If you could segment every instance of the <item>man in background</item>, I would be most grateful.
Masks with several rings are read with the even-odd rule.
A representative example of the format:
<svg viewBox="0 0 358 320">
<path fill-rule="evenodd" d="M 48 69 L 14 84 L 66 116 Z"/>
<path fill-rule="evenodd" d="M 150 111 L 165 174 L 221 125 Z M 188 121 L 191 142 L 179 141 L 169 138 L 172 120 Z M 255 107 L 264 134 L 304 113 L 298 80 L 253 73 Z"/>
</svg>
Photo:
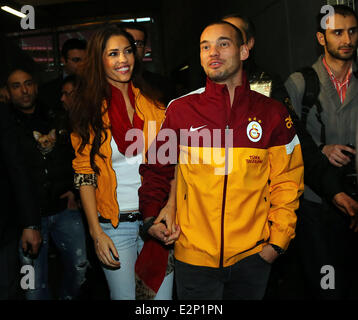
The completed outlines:
<svg viewBox="0 0 358 320">
<path fill-rule="evenodd" d="M 84 58 L 85 58 L 87 41 L 76 38 L 72 38 L 65 41 L 62 47 L 61 54 L 61 63 L 63 64 L 63 68 L 61 74 L 56 78 L 42 85 L 39 89 L 38 97 L 42 104 L 46 105 L 50 109 L 61 109 L 61 96 L 62 84 L 63 80 L 66 76 L 78 74 L 79 70 Z"/>
<path fill-rule="evenodd" d="M 129 22 L 122 22 L 118 26 L 126 31 L 131 34 L 134 39 L 137 50 L 137 55 L 138 59 L 142 62 L 143 66 L 142 74 L 145 81 L 156 89 L 162 92 L 162 97 L 161 102 L 166 106 L 170 101 L 176 97 L 175 88 L 170 79 L 158 73 L 150 71 L 145 67 L 143 60 L 145 56 L 146 48 L 148 40 L 148 33 L 145 27 L 139 23 Z"/>
<path fill-rule="evenodd" d="M 356 153 L 354 145 L 356 134 L 356 125 L 358 117 L 358 80 L 356 74 L 357 67 L 355 59 L 358 42 L 358 21 L 356 13 L 349 7 L 342 5 L 334 5 L 334 14 L 325 19 L 325 14 L 318 14 L 317 19 L 317 40 L 324 52 L 312 66 L 315 75 L 319 81 L 319 93 L 313 106 L 308 110 L 303 99 L 307 82 L 301 72 L 295 72 L 287 80 L 285 84 L 296 112 L 304 122 L 315 143 L 325 157 L 336 169 L 341 171 L 344 179 L 340 182 L 345 192 L 353 197 L 357 194 L 355 180 L 349 177 L 355 174 L 353 160 Z M 346 215 L 342 215 L 340 211 L 308 185 L 305 191 L 298 214 L 299 220 L 296 242 L 304 272 L 307 289 L 306 295 L 319 299 L 341 299 L 348 298 L 353 287 L 358 263 L 355 253 L 358 247 L 357 234 L 350 229 L 352 222 Z M 328 289 L 321 285 L 322 273 L 321 269 L 326 266 L 333 266 L 335 275 L 334 284 L 330 284 Z M 336 181 L 327 181 L 333 188 L 337 188 Z"/>
<path fill-rule="evenodd" d="M 0 225 L 0 300 L 8 300 L 19 299 L 20 275 L 20 268 L 18 250 L 19 239 L 21 238 L 22 248 L 25 255 L 36 257 L 41 244 L 41 238 L 39 230 L 40 226 L 40 214 L 37 201 L 34 196 L 32 182 L 29 177 L 29 173 L 25 165 L 25 157 L 16 134 L 14 119 L 11 116 L 8 105 L 2 104 L 0 106 L 1 113 L 0 122 L 0 167 L 2 173 L 0 177 L 1 191 L 0 196 L 1 202 Z"/>
</svg>

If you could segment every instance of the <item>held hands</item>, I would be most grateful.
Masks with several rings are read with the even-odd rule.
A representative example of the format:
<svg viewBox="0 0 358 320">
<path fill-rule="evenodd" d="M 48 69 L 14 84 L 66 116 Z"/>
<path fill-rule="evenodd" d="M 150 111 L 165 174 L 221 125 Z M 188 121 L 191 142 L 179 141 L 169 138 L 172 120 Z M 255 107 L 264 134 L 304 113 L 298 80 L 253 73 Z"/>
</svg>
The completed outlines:
<svg viewBox="0 0 358 320">
<path fill-rule="evenodd" d="M 160 211 L 159 215 L 154 222 L 152 227 L 149 228 L 148 233 L 153 237 L 161 241 L 166 245 L 173 244 L 179 238 L 180 232 L 180 226 L 175 224 L 175 207 L 168 204 Z"/>
<path fill-rule="evenodd" d="M 102 231 L 102 232 L 97 234 L 93 237 L 95 249 L 96 254 L 99 260 L 104 264 L 112 268 L 118 268 L 120 267 L 119 256 L 117 251 L 112 240 Z"/>
<path fill-rule="evenodd" d="M 354 232 L 358 232 L 358 203 L 344 192 L 343 192 L 336 194 L 333 198 L 333 203 L 338 209 L 344 213 L 350 215 L 351 219 L 350 229 L 354 230 Z"/>
<path fill-rule="evenodd" d="M 350 153 L 354 155 L 357 154 L 355 150 L 347 146 L 343 145 L 337 145 L 339 144 L 335 145 L 325 145 L 322 150 L 322 151 L 326 156 L 330 162 L 332 164 L 337 167 L 341 167 L 348 164 L 351 160 L 352 159 L 341 151 L 345 151 Z"/>
</svg>

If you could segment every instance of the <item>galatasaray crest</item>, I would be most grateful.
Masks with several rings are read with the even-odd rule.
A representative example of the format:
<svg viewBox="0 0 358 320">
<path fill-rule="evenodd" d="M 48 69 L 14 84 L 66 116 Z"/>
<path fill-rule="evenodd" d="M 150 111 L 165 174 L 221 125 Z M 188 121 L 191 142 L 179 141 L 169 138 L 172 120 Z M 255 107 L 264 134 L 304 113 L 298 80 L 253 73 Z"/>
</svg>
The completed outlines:
<svg viewBox="0 0 358 320">
<path fill-rule="evenodd" d="M 262 137 L 262 133 L 261 120 L 257 120 L 256 118 L 252 119 L 250 117 L 249 122 L 247 129 L 247 135 L 251 142 L 258 142 L 260 141 Z"/>
</svg>

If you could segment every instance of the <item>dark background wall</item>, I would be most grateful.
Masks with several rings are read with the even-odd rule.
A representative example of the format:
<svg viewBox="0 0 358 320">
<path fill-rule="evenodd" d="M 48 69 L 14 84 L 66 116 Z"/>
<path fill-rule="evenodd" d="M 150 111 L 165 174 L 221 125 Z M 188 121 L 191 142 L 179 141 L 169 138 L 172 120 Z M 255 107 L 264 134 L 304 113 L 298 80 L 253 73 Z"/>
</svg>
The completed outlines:
<svg viewBox="0 0 358 320">
<path fill-rule="evenodd" d="M 96 1 L 89 1 L 83 0 L 79 2 L 69 2 L 53 5 L 35 6 L 36 14 L 36 28 L 48 28 L 75 23 L 81 23 L 112 15 L 123 15 L 152 16 L 157 24 L 153 30 L 153 53 L 154 63 L 150 66 L 159 73 L 185 78 L 190 89 L 195 89 L 203 84 L 203 74 L 200 66 L 199 53 L 199 36 L 205 25 L 229 13 L 239 12 L 250 17 L 256 26 L 257 30 L 255 53 L 256 60 L 259 65 L 268 71 L 276 73 L 284 79 L 291 73 L 300 67 L 311 64 L 317 59 L 318 49 L 315 36 L 315 16 L 327 1 L 322 0 L 160 0 L 112 1 L 108 0 Z M 18 19 L 0 12 L 0 25 L 4 33 L 10 32 L 10 22 L 14 22 L 15 32 L 23 31 L 20 27 Z M 8 45 L 4 45 L 0 51 L 1 61 L 11 60 L 14 56 Z M 190 68 L 182 72 L 177 71 L 187 64 Z M 7 20 L 1 19 L 5 16 Z M 0 65 L 0 75 L 2 69 Z"/>
<path fill-rule="evenodd" d="M 315 16 L 327 2 L 323 0 L 255 0 L 249 1 L 245 0 L 195 1 L 186 0 L 178 1 L 171 1 L 163 0 L 161 7 L 161 19 L 165 68 L 166 73 L 184 65 L 189 64 L 191 68 L 191 85 L 194 89 L 199 80 L 194 74 L 200 73 L 199 48 L 199 41 L 200 33 L 206 24 L 221 17 L 226 14 L 237 12 L 249 16 L 255 24 L 257 31 L 255 50 L 255 57 L 258 64 L 268 71 L 277 73 L 284 79 L 292 72 L 303 66 L 312 64 L 316 59 L 319 52 L 315 36 Z"/>
</svg>

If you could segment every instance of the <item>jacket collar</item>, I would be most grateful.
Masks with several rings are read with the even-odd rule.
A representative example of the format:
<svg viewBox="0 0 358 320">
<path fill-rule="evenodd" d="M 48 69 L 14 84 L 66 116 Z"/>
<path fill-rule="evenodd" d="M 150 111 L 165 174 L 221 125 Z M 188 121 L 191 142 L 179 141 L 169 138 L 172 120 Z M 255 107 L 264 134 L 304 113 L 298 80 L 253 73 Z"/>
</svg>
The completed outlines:
<svg viewBox="0 0 358 320">
<path fill-rule="evenodd" d="M 352 67 L 353 74 L 347 91 L 346 98 L 343 105 L 340 100 L 337 92 L 323 63 L 323 54 L 314 65 L 314 68 L 318 74 L 320 79 L 321 84 L 325 91 L 329 96 L 337 107 L 337 110 L 339 110 L 351 102 L 355 97 L 358 93 L 358 80 L 354 74 L 357 70 L 357 66 L 355 62 L 353 62 Z"/>
<path fill-rule="evenodd" d="M 206 90 L 205 92 L 208 97 L 215 97 L 224 95 L 226 93 L 228 94 L 227 84 L 219 84 L 214 82 L 210 79 L 207 76 L 206 83 Z M 242 84 L 236 87 L 235 90 L 235 94 L 234 101 L 236 101 L 238 97 L 250 90 L 249 83 L 245 71 L 243 71 L 242 74 Z"/>
</svg>

